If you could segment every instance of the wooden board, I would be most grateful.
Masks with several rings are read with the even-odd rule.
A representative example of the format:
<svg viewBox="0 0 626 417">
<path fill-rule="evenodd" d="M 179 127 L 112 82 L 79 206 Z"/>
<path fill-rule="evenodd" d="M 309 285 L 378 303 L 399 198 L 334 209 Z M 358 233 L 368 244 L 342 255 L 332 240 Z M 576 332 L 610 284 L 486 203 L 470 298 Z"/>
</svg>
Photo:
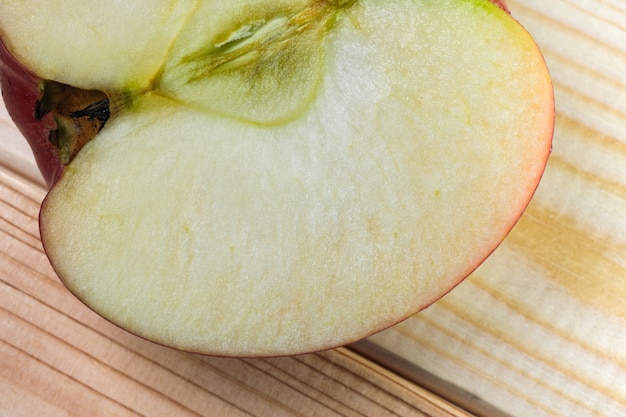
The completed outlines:
<svg viewBox="0 0 626 417">
<path fill-rule="evenodd" d="M 147 342 L 116 327 L 89 310 L 64 288 L 52 270 L 43 252 L 38 233 L 37 214 L 45 192 L 42 183 L 32 183 L 23 175 L 38 177 L 30 162 L 16 173 L 0 162 L 0 417 L 65 416 L 177 416 L 314 416 L 327 415 L 350 416 L 468 416 L 465 412 L 418 386 L 344 348 L 311 355 L 270 359 L 233 359 L 204 357 L 180 352 Z M 29 154 L 19 149 L 21 139 L 4 112 L 0 112 L 0 134 L 2 157 L 29 160 Z M 10 153 L 6 147 L 16 145 Z"/>
<path fill-rule="evenodd" d="M 352 347 L 313 355 L 265 360 L 241 360 L 206 358 L 169 350 L 134 337 L 102 320 L 69 295 L 56 279 L 40 248 L 36 218 L 44 190 L 27 148 L 2 108 L 0 112 L 0 416 L 170 415 L 465 415 L 433 392 L 478 415 L 541 416 L 626 416 L 626 3 L 621 0 L 509 0 L 511 11 L 538 40 L 554 78 L 558 112 L 553 156 L 534 200 L 505 243 L 467 280 L 429 309 L 394 327 Z"/>
<path fill-rule="evenodd" d="M 421 314 L 371 339 L 373 343 L 454 384 L 508 414 L 518 416 L 626 416 L 626 2 L 619 0 L 509 0 L 511 11 L 536 38 L 543 51 L 554 80 L 558 115 L 553 153 L 541 184 L 531 205 L 503 245 L 473 275 L 446 297 Z"/>
</svg>

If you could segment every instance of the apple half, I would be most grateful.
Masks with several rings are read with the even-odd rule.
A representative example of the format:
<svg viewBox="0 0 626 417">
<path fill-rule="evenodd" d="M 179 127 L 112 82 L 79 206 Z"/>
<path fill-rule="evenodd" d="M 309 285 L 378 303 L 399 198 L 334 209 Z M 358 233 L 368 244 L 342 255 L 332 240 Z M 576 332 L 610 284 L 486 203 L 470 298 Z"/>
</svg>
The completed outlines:
<svg viewBox="0 0 626 417">
<path fill-rule="evenodd" d="M 41 239 L 52 265 L 66 287 L 88 306 L 117 325 L 154 342 L 192 352 L 230 356 L 270 356 L 303 353 L 345 345 L 397 323 L 434 302 L 466 277 L 499 245 L 528 204 L 540 180 L 550 152 L 554 121 L 553 91 L 546 65 L 532 37 L 512 18 L 500 0 L 239 0 L 228 2 L 185 0 L 88 2 L 9 0 L 0 3 L 0 77 L 7 107 L 29 142 L 51 187 L 40 212 Z"/>
</svg>

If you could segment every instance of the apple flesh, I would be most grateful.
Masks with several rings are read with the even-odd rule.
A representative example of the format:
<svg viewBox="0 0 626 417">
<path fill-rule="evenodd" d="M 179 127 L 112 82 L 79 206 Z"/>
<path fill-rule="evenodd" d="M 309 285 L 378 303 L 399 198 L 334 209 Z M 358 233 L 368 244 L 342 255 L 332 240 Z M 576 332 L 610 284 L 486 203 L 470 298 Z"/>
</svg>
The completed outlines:
<svg viewBox="0 0 626 417">
<path fill-rule="evenodd" d="M 107 5 L 55 4 L 11 0 L 0 5 L 0 34 L 5 45 L 0 66 L 4 100 L 36 152 L 41 148 L 56 168 L 47 171 L 51 186 L 40 213 L 41 236 L 48 258 L 64 284 L 83 302 L 113 323 L 157 343 L 197 353 L 233 356 L 269 356 L 302 353 L 344 345 L 395 324 L 434 302 L 466 277 L 499 245 L 528 204 L 539 182 L 550 151 L 554 120 L 553 90 L 544 61 L 532 38 L 508 13 L 502 2 L 450 0 L 239 1 L 218 5 L 210 1 L 166 2 L 152 10 L 145 1 Z M 59 126 L 70 125 L 67 145 L 44 139 Z M 37 128 L 28 129 L 27 113 L 41 107 L 50 102 Z M 19 91 L 30 91 L 27 101 Z"/>
</svg>

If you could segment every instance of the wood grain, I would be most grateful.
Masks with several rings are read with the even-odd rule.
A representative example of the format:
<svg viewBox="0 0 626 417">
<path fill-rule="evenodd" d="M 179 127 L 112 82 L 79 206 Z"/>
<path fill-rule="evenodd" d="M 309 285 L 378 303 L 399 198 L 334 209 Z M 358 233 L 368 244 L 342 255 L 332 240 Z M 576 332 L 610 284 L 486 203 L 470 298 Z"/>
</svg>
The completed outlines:
<svg viewBox="0 0 626 417">
<path fill-rule="evenodd" d="M 512 13 L 536 38 L 544 54 L 554 80 L 557 109 L 554 149 L 546 173 L 531 205 L 503 245 L 471 277 L 435 305 L 405 322 L 370 339 L 375 344 L 445 380 L 450 381 L 504 412 L 518 416 L 626 416 L 626 5 L 623 1 L 557 0 L 508 1 Z"/>
<path fill-rule="evenodd" d="M 464 416 L 469 415 L 431 393 L 346 349 L 294 357 L 246 360 L 204 357 L 180 352 L 156 345 L 136 337 L 103 320 L 70 295 L 58 280 L 45 258 L 38 236 L 37 215 L 45 189 L 0 166 L 0 416 L 214 416 L 314 416 L 327 415 L 350 416 Z M 3 128 L 0 138 L 14 137 L 14 130 Z"/>
<path fill-rule="evenodd" d="M 553 155 L 532 204 L 501 247 L 478 270 L 451 293 L 422 313 L 351 348 L 289 358 L 242 360 L 200 357 L 166 349 L 135 337 L 102 320 L 69 295 L 56 278 L 40 247 L 36 216 L 45 191 L 27 147 L 0 106 L 0 416 L 171 415 L 284 415 L 307 416 L 468 415 L 428 390 L 434 391 L 478 415 L 541 416 L 626 416 L 626 128 L 626 3 L 620 0 L 508 0 L 511 11 L 535 37 L 543 51 L 554 80 L 558 112 Z"/>
</svg>

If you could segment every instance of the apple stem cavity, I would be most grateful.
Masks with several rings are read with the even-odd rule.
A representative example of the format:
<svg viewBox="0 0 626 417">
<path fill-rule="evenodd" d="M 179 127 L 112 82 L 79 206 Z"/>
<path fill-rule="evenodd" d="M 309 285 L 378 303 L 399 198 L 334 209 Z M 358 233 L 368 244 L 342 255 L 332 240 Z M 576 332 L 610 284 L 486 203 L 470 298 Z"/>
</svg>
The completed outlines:
<svg viewBox="0 0 626 417">
<path fill-rule="evenodd" d="M 106 94 L 98 90 L 86 90 L 53 81 L 42 81 L 41 86 L 41 97 L 35 105 L 35 120 L 41 120 L 47 115 L 51 113 L 57 127 L 49 132 L 49 140 L 59 151 L 59 156 L 62 164 L 67 165 L 77 154 L 104 126 L 110 116 L 110 100 Z"/>
<path fill-rule="evenodd" d="M 111 116 L 113 110 L 126 106 L 131 99 L 122 94 L 112 100 L 104 91 L 89 89 L 82 89 L 58 82 L 43 79 L 23 66 L 8 49 L 4 42 L 0 40 L 0 83 L 3 95 L 9 98 L 4 100 L 10 115 L 30 145 L 40 170 L 48 186 L 52 186 L 60 177 L 66 165 L 70 163 L 78 153 L 104 126 Z M 18 101 L 10 98 L 19 97 Z"/>
</svg>

